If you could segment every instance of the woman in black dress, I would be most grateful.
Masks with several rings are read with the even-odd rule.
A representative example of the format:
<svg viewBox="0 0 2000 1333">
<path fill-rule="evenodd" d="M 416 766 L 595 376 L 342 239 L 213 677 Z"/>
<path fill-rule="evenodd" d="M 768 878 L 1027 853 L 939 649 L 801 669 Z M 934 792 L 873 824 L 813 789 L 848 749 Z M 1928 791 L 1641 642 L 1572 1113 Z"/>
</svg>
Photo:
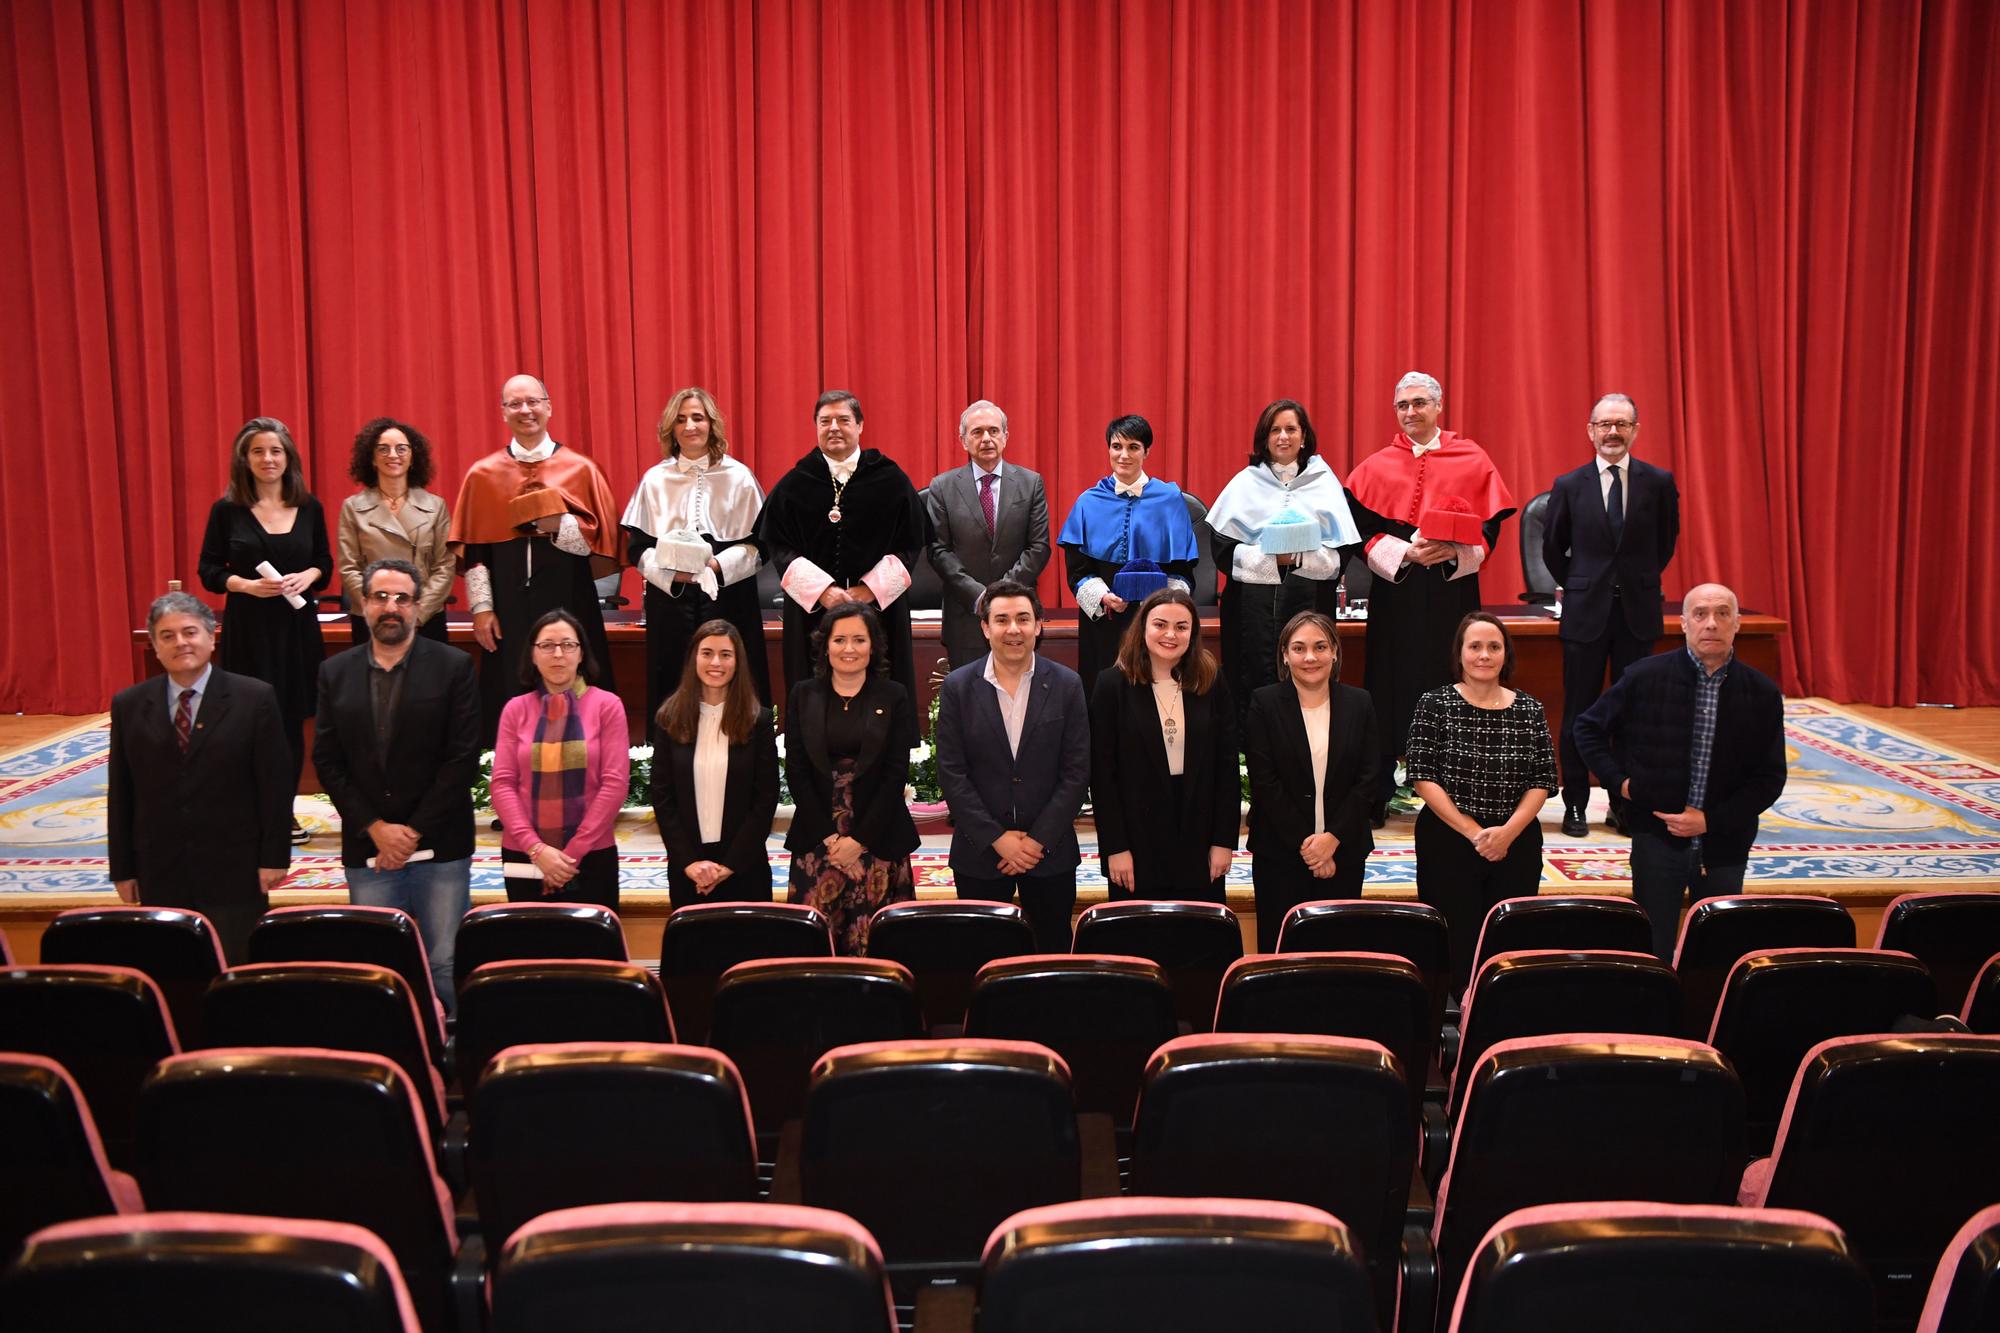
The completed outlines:
<svg viewBox="0 0 2000 1333">
<path fill-rule="evenodd" d="M 246 421 L 233 438 L 228 491 L 212 504 L 198 560 L 199 579 L 210 592 L 226 594 L 217 665 L 265 681 L 276 690 L 286 729 L 293 786 L 297 785 L 304 761 L 304 722 L 315 714 L 317 675 L 324 653 L 316 595 L 329 581 L 333 565 L 323 510 L 306 486 L 300 454 L 287 427 L 275 418 L 259 417 Z M 305 842 L 308 835 L 294 818 L 293 842 Z"/>
<path fill-rule="evenodd" d="M 1252 854 L 1259 952 L 1274 952 L 1284 914 L 1303 901 L 1361 896 L 1366 860 L 1374 847 L 1369 815 L 1374 795 L 1378 742 L 1372 699 L 1365 691 L 1338 682 L 1341 654 L 1334 621 L 1316 610 L 1294 615 L 1279 634 L 1278 682 L 1256 690 L 1249 705 L 1245 750 L 1251 797 L 1248 846 Z"/>
<path fill-rule="evenodd" d="M 871 915 L 883 905 L 915 897 L 910 855 L 921 842 L 905 799 L 910 750 L 918 735 L 908 692 L 889 677 L 888 640 L 873 606 L 851 601 L 829 608 L 813 636 L 814 677 L 792 687 L 786 704 L 786 771 L 796 807 L 785 843 L 792 854 L 788 899 L 818 908 L 832 921 L 836 947 L 842 954 L 865 954 Z"/>
<path fill-rule="evenodd" d="M 1111 898 L 1202 899 L 1220 902 L 1240 823 L 1235 710 L 1213 655 L 1199 644 L 1200 622 L 1188 591 L 1170 586 L 1145 598 L 1125 636 L 1115 665 L 1099 674 L 1091 695 L 1091 786 L 1100 857 Z"/>
<path fill-rule="evenodd" d="M 1418 898 L 1438 908 L 1448 923 L 1454 987 L 1462 992 L 1468 982 L 1478 934 L 1489 907 L 1503 899 L 1539 892 L 1543 841 L 1538 812 L 1558 785 L 1554 749 L 1542 704 L 1530 695 L 1507 688 L 1516 661 L 1509 633 L 1495 616 L 1475 611 L 1460 619 L 1453 640 L 1451 668 L 1455 682 L 1421 695 L 1412 720 L 1406 756 L 1407 778 L 1424 804 L 1415 827 Z"/>
<path fill-rule="evenodd" d="M 675 909 L 697 901 L 770 901 L 773 886 L 766 844 L 779 794 L 778 762 L 771 710 L 759 703 L 746 660 L 748 654 L 743 636 L 730 621 L 717 618 L 699 625 L 688 647 L 678 687 L 657 712 L 650 795 L 660 835 L 668 851 L 670 900 Z"/>
</svg>

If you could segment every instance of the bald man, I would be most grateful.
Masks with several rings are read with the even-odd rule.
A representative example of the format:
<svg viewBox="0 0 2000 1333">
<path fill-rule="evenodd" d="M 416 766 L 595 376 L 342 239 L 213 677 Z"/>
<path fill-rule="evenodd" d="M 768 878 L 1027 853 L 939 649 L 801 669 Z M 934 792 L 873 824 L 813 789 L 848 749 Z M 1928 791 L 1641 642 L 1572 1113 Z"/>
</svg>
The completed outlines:
<svg viewBox="0 0 2000 1333">
<path fill-rule="evenodd" d="M 1734 658 L 1733 645 L 1740 623 L 1739 601 L 1729 588 L 1705 583 L 1687 591 L 1681 607 L 1686 646 L 1640 660 L 1575 721 L 1576 745 L 1592 771 L 1626 800 L 1634 896 L 1650 917 L 1655 954 L 1671 962 L 1683 891 L 1691 891 L 1691 901 L 1740 892 L 1761 814 L 1781 796 L 1786 776 L 1781 690 L 1769 677 Z"/>
<path fill-rule="evenodd" d="M 606 677 L 589 683 L 615 691 L 595 579 L 620 568 L 617 502 L 602 474 L 590 458 L 552 438 L 548 430 L 554 407 L 548 388 L 533 375 L 517 374 L 503 384 L 500 407 L 512 441 L 472 464 L 452 512 L 449 544 L 463 571 L 480 655 L 481 721 L 484 742 L 491 746 L 504 702 L 528 688 L 521 683 L 529 627 L 545 612 L 564 607 L 578 618 Z"/>
</svg>

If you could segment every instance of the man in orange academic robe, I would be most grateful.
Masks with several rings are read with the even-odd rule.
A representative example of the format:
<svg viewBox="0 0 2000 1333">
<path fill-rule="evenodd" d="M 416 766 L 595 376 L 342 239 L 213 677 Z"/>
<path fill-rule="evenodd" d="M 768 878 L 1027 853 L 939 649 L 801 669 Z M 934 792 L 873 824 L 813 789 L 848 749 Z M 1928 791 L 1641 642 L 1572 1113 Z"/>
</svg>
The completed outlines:
<svg viewBox="0 0 2000 1333">
<path fill-rule="evenodd" d="M 507 380 L 502 393 L 503 418 L 515 438 L 504 448 L 477 461 L 468 472 L 452 512 L 450 543 L 464 575 L 481 657 L 482 735 L 489 746 L 495 736 L 499 712 L 509 698 L 530 688 L 521 682 L 532 626 L 541 615 L 560 606 L 579 619 L 598 670 L 590 683 L 616 690 L 594 579 L 618 570 L 619 507 L 604 477 L 591 459 L 549 437 L 552 402 L 546 387 L 535 377 L 522 374 Z"/>
</svg>

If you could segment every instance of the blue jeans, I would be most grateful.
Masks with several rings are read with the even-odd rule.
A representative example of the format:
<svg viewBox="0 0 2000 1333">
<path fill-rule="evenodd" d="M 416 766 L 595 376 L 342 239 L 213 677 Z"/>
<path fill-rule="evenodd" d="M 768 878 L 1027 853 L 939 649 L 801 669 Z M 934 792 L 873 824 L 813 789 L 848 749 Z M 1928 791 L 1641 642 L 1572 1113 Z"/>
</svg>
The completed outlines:
<svg viewBox="0 0 2000 1333">
<path fill-rule="evenodd" d="M 1747 867 L 1744 863 L 1726 866 L 1705 865 L 1692 841 L 1644 829 L 1633 831 L 1630 861 L 1634 898 L 1650 917 L 1655 955 L 1671 964 L 1678 935 L 1683 890 L 1688 890 L 1690 903 L 1709 897 L 1740 894 Z"/>
<path fill-rule="evenodd" d="M 356 865 L 345 869 L 352 904 L 402 909 L 415 920 L 425 945 L 437 995 L 449 1013 L 455 1014 L 456 998 L 453 975 L 456 936 L 462 919 L 470 907 L 470 857 L 447 862 L 419 861 L 389 872 Z"/>
</svg>

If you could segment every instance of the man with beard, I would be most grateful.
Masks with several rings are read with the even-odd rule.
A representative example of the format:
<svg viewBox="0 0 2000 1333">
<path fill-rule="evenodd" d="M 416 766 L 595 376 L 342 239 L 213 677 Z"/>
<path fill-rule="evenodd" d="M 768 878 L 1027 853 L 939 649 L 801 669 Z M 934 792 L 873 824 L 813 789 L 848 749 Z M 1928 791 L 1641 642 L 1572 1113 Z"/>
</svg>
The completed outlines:
<svg viewBox="0 0 2000 1333">
<path fill-rule="evenodd" d="M 118 693 L 111 705 L 108 768 L 108 871 L 120 898 L 127 903 L 194 909 L 208 916 L 231 964 L 245 962 L 248 936 L 272 889 L 285 878 L 290 860 L 291 795 L 296 785 L 276 693 L 263 681 L 212 667 L 217 623 L 211 608 L 185 592 L 169 592 L 149 607 L 147 632 L 168 680 L 149 678 Z"/>
<path fill-rule="evenodd" d="M 758 521 L 755 539 L 781 577 L 783 591 L 783 655 L 786 690 L 813 674 L 811 639 L 827 609 L 850 600 L 874 604 L 884 626 L 890 675 L 916 700 L 912 640 L 907 593 L 925 536 L 925 511 L 905 471 L 878 450 L 860 448 L 864 417 L 857 397 L 844 390 L 829 390 L 818 397 L 813 418 L 817 445 L 772 487 Z"/>
<path fill-rule="evenodd" d="M 480 697 L 471 657 L 460 650 L 414 633 L 418 571 L 405 560 L 374 561 L 363 573 L 362 585 L 369 640 L 327 660 L 319 673 L 314 764 L 342 819 L 342 858 L 353 904 L 399 908 L 413 916 L 423 937 L 438 995 L 454 1008 L 453 964 L 457 925 L 470 906 L 469 879 L 475 831 L 471 793 L 479 758 Z"/>
</svg>

